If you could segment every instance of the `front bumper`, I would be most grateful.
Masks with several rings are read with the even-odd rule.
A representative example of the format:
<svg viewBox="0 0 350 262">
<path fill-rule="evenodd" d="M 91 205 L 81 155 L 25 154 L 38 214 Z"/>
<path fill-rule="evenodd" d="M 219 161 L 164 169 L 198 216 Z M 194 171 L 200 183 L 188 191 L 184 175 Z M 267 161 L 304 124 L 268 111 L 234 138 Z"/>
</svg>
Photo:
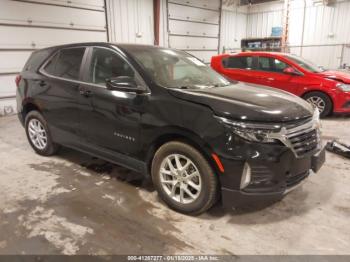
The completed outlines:
<svg viewBox="0 0 350 262">
<path fill-rule="evenodd" d="M 230 176 L 228 173 L 221 178 L 221 182 L 222 202 L 224 207 L 228 208 L 245 206 L 258 203 L 262 203 L 279 200 L 285 195 L 293 189 L 298 186 L 308 177 L 312 170 L 315 173 L 321 168 L 325 161 L 325 149 L 323 148 L 315 154 L 299 159 L 298 160 L 290 150 L 285 151 L 277 158 L 271 158 L 269 162 L 266 158 L 264 161 L 251 159 L 247 160 L 247 162 L 251 169 L 251 183 L 245 188 L 240 190 L 238 186 L 238 181 L 235 181 L 235 177 L 241 178 L 241 176 Z M 237 167 L 243 163 L 233 163 L 233 161 L 225 161 L 224 165 L 235 167 L 230 171 L 239 170 Z"/>
<path fill-rule="evenodd" d="M 350 113 L 350 92 L 339 92 L 333 97 L 334 105 L 334 113 Z"/>
</svg>

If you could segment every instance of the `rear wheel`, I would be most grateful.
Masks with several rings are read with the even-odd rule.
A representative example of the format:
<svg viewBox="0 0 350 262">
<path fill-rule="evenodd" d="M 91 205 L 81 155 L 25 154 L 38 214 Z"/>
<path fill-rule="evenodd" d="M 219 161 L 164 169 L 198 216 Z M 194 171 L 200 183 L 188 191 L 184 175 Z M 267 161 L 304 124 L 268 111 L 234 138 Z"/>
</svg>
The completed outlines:
<svg viewBox="0 0 350 262">
<path fill-rule="evenodd" d="M 331 114 L 333 105 L 331 100 L 327 94 L 320 92 L 310 92 L 304 96 L 304 99 L 312 105 L 313 107 L 318 108 L 321 117 L 325 117 Z"/>
<path fill-rule="evenodd" d="M 25 128 L 28 140 L 30 144 L 35 151 L 37 153 L 44 156 L 49 156 L 55 154 L 60 147 L 52 141 L 51 135 L 48 128 L 47 123 L 42 115 L 37 111 L 32 111 L 27 114 L 25 121 Z"/>
<path fill-rule="evenodd" d="M 169 142 L 160 147 L 155 154 L 152 164 L 152 178 L 155 186 L 160 196 L 165 203 L 176 211 L 187 214 L 199 214 L 207 210 L 215 203 L 217 192 L 217 180 L 213 170 L 202 154 L 190 145 L 180 142 Z"/>
</svg>

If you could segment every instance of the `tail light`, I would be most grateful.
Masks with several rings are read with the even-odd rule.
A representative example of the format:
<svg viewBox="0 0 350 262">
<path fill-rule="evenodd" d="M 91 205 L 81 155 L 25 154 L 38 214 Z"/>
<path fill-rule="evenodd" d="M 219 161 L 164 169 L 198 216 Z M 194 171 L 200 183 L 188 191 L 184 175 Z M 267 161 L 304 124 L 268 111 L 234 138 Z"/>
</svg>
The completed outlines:
<svg viewBox="0 0 350 262">
<path fill-rule="evenodd" d="M 17 75 L 15 79 L 15 82 L 18 89 L 19 85 L 19 84 L 22 78 L 21 75 Z"/>
</svg>

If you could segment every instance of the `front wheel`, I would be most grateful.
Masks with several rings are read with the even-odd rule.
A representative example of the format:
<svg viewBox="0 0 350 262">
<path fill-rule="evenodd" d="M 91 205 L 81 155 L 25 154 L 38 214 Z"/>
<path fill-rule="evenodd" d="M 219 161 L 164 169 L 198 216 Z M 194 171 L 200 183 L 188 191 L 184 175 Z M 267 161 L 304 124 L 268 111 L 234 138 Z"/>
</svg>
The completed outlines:
<svg viewBox="0 0 350 262">
<path fill-rule="evenodd" d="M 164 202 L 173 209 L 181 213 L 197 215 L 209 209 L 215 202 L 217 194 L 217 181 L 215 173 L 207 161 L 200 152 L 188 144 L 176 141 L 167 143 L 160 147 L 155 154 L 152 164 L 152 178 L 159 195 Z"/>
<path fill-rule="evenodd" d="M 318 108 L 321 117 L 325 117 L 331 114 L 333 105 L 332 106 L 332 102 L 328 95 L 324 94 L 326 93 L 318 92 L 311 92 L 307 94 L 303 97 L 303 98 L 313 106 L 313 107 Z"/>
</svg>

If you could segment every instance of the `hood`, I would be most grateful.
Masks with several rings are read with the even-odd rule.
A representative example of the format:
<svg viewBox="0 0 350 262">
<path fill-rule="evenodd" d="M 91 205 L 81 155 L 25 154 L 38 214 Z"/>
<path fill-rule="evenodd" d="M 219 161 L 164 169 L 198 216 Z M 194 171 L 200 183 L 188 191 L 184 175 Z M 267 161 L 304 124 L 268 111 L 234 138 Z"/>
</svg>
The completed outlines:
<svg viewBox="0 0 350 262">
<path fill-rule="evenodd" d="M 181 99 L 198 103 L 208 106 L 213 110 L 216 115 L 233 119 L 240 120 L 266 122 L 283 122 L 296 120 L 313 116 L 313 109 L 309 104 L 300 98 L 289 93 L 272 88 L 249 84 L 239 82 L 239 83 L 224 87 L 209 88 L 201 89 L 169 89 L 169 92 L 174 96 Z"/>
<path fill-rule="evenodd" d="M 334 71 L 328 70 L 330 71 L 325 71 L 317 74 L 322 76 L 322 77 L 334 80 L 348 84 L 350 84 L 350 73 L 346 71 Z"/>
</svg>

